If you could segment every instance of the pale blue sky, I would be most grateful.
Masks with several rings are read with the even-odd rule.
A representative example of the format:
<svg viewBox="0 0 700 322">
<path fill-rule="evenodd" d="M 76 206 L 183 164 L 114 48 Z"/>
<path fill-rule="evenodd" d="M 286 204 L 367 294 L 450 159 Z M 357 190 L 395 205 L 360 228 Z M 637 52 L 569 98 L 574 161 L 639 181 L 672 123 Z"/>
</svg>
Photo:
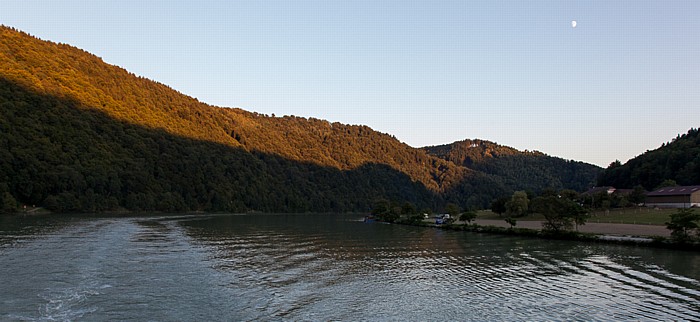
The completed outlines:
<svg viewBox="0 0 700 322">
<path fill-rule="evenodd" d="M 427 1 L 287 1 L 63 1 L 1 0 L 0 22 L 44 39 L 71 44 L 102 57 L 107 62 L 165 84 L 207 103 L 270 114 L 313 117 L 351 124 L 363 124 L 392 135 L 414 147 L 443 144 L 468 138 L 480 138 L 519 148 L 605 166 L 616 159 L 624 161 L 656 147 L 693 127 L 700 127 L 700 1 Z M 579 23 L 572 29 L 572 19 Z"/>
</svg>

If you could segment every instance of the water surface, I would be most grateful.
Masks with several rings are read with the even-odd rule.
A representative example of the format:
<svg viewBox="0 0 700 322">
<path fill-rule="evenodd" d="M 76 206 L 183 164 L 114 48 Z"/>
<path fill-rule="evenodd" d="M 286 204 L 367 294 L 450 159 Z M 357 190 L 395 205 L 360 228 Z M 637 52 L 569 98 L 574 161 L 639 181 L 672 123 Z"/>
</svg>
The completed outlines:
<svg viewBox="0 0 700 322">
<path fill-rule="evenodd" d="M 434 320 L 609 320 L 700 320 L 700 254 L 647 248 L 543 240 L 459 232 L 405 226 L 361 223 L 359 216 L 327 215 L 227 215 L 119 217 L 22 217 L 0 218 L 0 281 L 0 320 Z"/>
</svg>

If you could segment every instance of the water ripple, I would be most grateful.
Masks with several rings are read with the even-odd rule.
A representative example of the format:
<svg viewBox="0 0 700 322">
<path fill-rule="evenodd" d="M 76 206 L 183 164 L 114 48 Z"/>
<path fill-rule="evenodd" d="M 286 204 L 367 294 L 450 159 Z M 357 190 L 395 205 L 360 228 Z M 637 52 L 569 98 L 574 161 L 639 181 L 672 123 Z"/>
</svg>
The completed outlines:
<svg viewBox="0 0 700 322">
<path fill-rule="evenodd" d="M 72 221 L 52 228 L 35 228 L 4 230 L 2 234 L 0 281 L 7 291 L 0 295 L 0 319 L 17 320 L 333 320 L 462 320 L 482 321 L 543 320 L 700 320 L 700 283 L 685 262 L 700 262 L 700 255 L 647 249 L 555 242 L 390 225 L 374 225 L 324 216 L 268 216 L 155 217 L 147 218 L 101 218 Z"/>
</svg>

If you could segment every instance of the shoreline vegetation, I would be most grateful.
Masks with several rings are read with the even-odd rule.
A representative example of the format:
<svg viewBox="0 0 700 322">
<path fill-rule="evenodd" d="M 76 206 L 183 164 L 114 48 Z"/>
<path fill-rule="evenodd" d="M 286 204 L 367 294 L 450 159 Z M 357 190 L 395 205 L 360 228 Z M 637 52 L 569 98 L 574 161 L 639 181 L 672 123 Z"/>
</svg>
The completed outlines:
<svg viewBox="0 0 700 322">
<path fill-rule="evenodd" d="M 668 228 L 668 223 L 673 221 L 674 216 L 681 214 L 694 214 L 692 210 L 640 208 L 617 209 L 610 211 L 594 211 L 587 222 L 576 225 L 575 229 L 552 230 L 544 228 L 546 221 L 542 215 L 534 214 L 519 218 L 511 223 L 507 219 L 488 210 L 474 212 L 469 216 L 447 216 L 445 220 L 441 215 L 425 217 L 421 216 L 401 216 L 390 222 L 396 224 L 457 231 L 506 235 L 554 240 L 564 240 L 649 247 L 693 251 L 700 251 L 700 242 L 692 238 L 692 228 L 687 233 L 686 238 L 678 238 L 677 232 Z M 639 217 L 629 217 L 636 213 Z M 383 221 L 380 217 L 375 219 Z"/>
<path fill-rule="evenodd" d="M 510 226 L 504 217 L 499 217 L 487 210 L 479 211 L 478 215 L 469 222 L 456 220 L 450 223 L 437 224 L 434 217 L 418 220 L 408 217 L 401 217 L 387 223 L 411 226 L 457 231 L 504 235 L 555 240 L 564 240 L 649 247 L 693 251 L 700 251 L 700 242 L 678 242 L 673 239 L 671 231 L 661 224 L 658 217 L 653 219 L 652 223 L 640 224 L 626 223 L 622 214 L 632 212 L 636 213 L 645 212 L 654 213 L 659 217 L 668 219 L 671 209 L 649 209 L 641 208 L 605 212 L 607 216 L 596 220 L 599 215 L 594 215 L 593 220 L 588 223 L 588 228 L 595 224 L 600 226 L 588 229 L 586 224 L 578 226 L 577 230 L 550 231 L 542 228 L 543 221 L 536 215 L 522 218 L 518 218 L 517 225 L 522 227 Z M 25 215 L 31 216 L 52 215 L 58 214 L 40 207 L 33 207 L 10 215 L 18 216 Z M 162 212 L 147 212 L 114 211 L 96 213 L 96 215 L 118 215 L 129 216 L 143 214 L 167 214 Z M 203 212 L 186 212 L 176 214 L 203 214 Z M 261 212 L 248 212 L 247 215 L 266 214 Z M 352 212 L 347 214 L 365 215 L 362 213 Z M 378 222 L 386 222 L 376 217 Z M 220 214 L 214 212 L 209 214 Z"/>
<path fill-rule="evenodd" d="M 511 197 L 505 196 L 493 201 L 490 210 L 476 210 L 472 208 L 463 208 L 455 204 L 449 204 L 436 215 L 430 208 L 419 211 L 410 203 L 401 204 L 396 201 L 377 199 L 370 216 L 379 221 L 419 226 L 437 227 L 444 229 L 537 237 L 549 239 L 563 239 L 581 241 L 609 242 L 653 246 L 678 249 L 700 250 L 700 214 L 694 209 L 663 209 L 642 207 L 643 201 L 643 189 L 637 188 L 638 193 L 630 193 L 629 197 L 621 198 L 605 192 L 600 194 L 580 193 L 566 189 L 558 191 L 551 189 L 546 190 L 537 195 L 528 191 L 515 191 Z"/>
<path fill-rule="evenodd" d="M 432 221 L 425 221 L 396 220 L 394 224 L 414 226 L 447 230 L 505 235 L 556 240 L 562 240 L 588 242 L 612 244 L 638 246 L 661 248 L 679 250 L 696 251 L 700 251 L 700 244 L 696 242 L 678 242 L 666 236 L 652 235 L 602 234 L 598 233 L 575 231 L 559 231 L 557 232 L 540 229 L 517 227 L 502 227 L 491 225 L 481 225 L 477 223 L 461 223 L 437 224 Z M 612 223 L 608 225 L 621 225 Z"/>
</svg>

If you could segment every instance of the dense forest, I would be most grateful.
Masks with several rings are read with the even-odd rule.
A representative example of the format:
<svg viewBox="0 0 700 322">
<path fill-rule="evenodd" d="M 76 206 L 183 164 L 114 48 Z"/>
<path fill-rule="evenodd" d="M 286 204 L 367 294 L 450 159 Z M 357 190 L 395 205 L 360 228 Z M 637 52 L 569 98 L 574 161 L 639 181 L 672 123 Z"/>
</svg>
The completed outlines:
<svg viewBox="0 0 700 322">
<path fill-rule="evenodd" d="M 237 108 L 221 108 L 202 103 L 161 84 L 132 74 L 122 68 L 104 63 L 100 58 L 71 46 L 41 40 L 9 27 L 0 27 L 0 181 L 0 210 L 10 213 L 20 205 L 35 205 L 59 212 L 94 212 L 112 210 L 147 211 L 237 211 L 295 212 L 318 211 L 368 211 L 376 199 L 413 203 L 417 207 L 439 209 L 449 201 L 465 207 L 486 207 L 495 198 L 525 187 L 535 190 L 562 187 L 580 189 L 595 179 L 594 166 L 571 166 L 565 161 L 535 161 L 539 165 L 522 168 L 531 158 L 494 165 L 488 160 L 471 164 L 433 155 L 427 150 L 413 148 L 388 135 L 363 126 L 338 124 L 316 119 L 291 116 L 277 117 L 248 112 Z M 563 168 L 537 172 L 548 167 Z"/>
<path fill-rule="evenodd" d="M 670 142 L 664 144 L 659 148 L 645 153 L 630 160 L 623 165 L 618 161 L 612 163 L 600 176 L 598 184 L 602 186 L 613 186 L 617 188 L 630 188 L 640 185 L 649 190 L 653 190 L 662 184 L 675 183 L 679 185 L 700 185 L 700 129 L 691 129 L 685 134 L 679 135 Z"/>
<path fill-rule="evenodd" d="M 432 155 L 489 175 L 492 179 L 513 190 L 525 190 L 538 193 L 545 189 L 552 189 L 556 190 L 567 189 L 583 191 L 594 185 L 596 176 L 601 172 L 600 168 L 590 164 L 553 157 L 540 152 L 521 151 L 484 140 L 465 140 L 446 145 L 427 147 L 423 149 Z"/>
</svg>

